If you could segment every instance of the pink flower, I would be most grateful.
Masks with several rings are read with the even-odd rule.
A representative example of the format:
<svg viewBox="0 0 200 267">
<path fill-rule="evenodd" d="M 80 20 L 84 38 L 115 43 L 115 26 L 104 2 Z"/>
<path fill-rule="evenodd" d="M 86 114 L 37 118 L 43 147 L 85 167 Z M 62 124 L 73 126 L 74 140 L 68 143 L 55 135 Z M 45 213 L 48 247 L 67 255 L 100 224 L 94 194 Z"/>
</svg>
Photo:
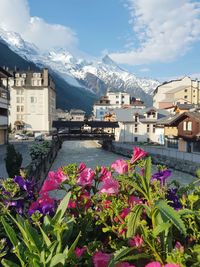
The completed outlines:
<svg viewBox="0 0 200 267">
<path fill-rule="evenodd" d="M 79 175 L 77 182 L 79 185 L 86 186 L 91 186 L 94 176 L 95 175 L 93 170 L 90 168 L 85 168 Z"/>
<path fill-rule="evenodd" d="M 62 172 L 61 168 L 59 169 L 58 170 L 55 174 L 55 178 L 58 183 L 62 183 L 63 181 L 67 180 L 67 176 L 65 176 Z"/>
<path fill-rule="evenodd" d="M 82 161 L 79 165 L 78 170 L 79 173 L 83 171 L 86 167 L 86 166 Z"/>
<path fill-rule="evenodd" d="M 112 255 L 110 254 L 103 253 L 100 251 L 96 252 L 93 256 L 93 259 L 94 267 L 108 267 L 109 262 Z"/>
<path fill-rule="evenodd" d="M 68 204 L 68 208 L 72 208 L 72 209 L 76 208 L 76 202 L 70 199 Z"/>
<path fill-rule="evenodd" d="M 59 183 L 54 179 L 46 179 L 44 182 L 42 187 L 39 193 L 40 195 L 44 195 L 43 194 L 56 189 L 59 187 Z"/>
<path fill-rule="evenodd" d="M 107 178 L 103 180 L 103 184 L 100 190 L 99 191 L 100 193 L 113 194 L 117 194 L 119 190 L 119 185 L 118 181 L 114 180 L 116 179 L 111 178 Z"/>
<path fill-rule="evenodd" d="M 129 214 L 130 210 L 129 208 L 123 208 L 122 213 L 120 215 L 121 218 L 124 219 L 125 219 L 125 217 Z"/>
<path fill-rule="evenodd" d="M 80 258 L 87 249 L 84 247 L 83 248 L 79 248 L 77 247 L 74 252 L 75 252 L 75 253 L 78 259 L 79 258 Z"/>
<path fill-rule="evenodd" d="M 123 262 L 122 263 L 118 263 L 118 264 L 114 266 L 116 267 L 136 267 L 133 265 L 131 265 L 127 262 Z"/>
<path fill-rule="evenodd" d="M 111 203 L 111 201 L 109 200 L 105 200 L 103 203 L 103 207 L 105 208 L 109 208 Z"/>
<path fill-rule="evenodd" d="M 128 172 L 128 166 L 127 162 L 122 159 L 118 159 L 120 160 L 117 160 L 111 164 L 111 166 L 117 173 L 122 174 L 123 174 Z"/>
<path fill-rule="evenodd" d="M 137 235 L 132 238 L 129 242 L 130 246 L 133 247 L 138 247 L 138 248 L 142 246 L 143 242 L 143 240 L 140 235 L 137 234 Z"/>
<path fill-rule="evenodd" d="M 165 264 L 164 267 L 182 267 L 180 265 L 174 264 Z"/>
<path fill-rule="evenodd" d="M 158 262 L 153 262 L 149 263 L 146 265 L 144 266 L 147 267 L 161 267 L 161 264 Z"/>
<path fill-rule="evenodd" d="M 130 161 L 130 163 L 134 163 L 135 162 L 139 159 L 147 155 L 148 153 L 138 147 L 134 147 L 134 152 L 132 157 Z"/>
<path fill-rule="evenodd" d="M 107 178 L 112 178 L 112 173 L 110 171 L 109 172 L 107 168 L 103 166 L 101 169 L 100 176 L 100 181 L 102 181 Z"/>
<path fill-rule="evenodd" d="M 184 246 L 182 246 L 180 242 L 177 241 L 175 245 L 175 248 L 181 252 L 182 253 L 184 253 Z"/>
<path fill-rule="evenodd" d="M 143 203 L 141 199 L 138 197 L 132 195 L 132 196 L 129 197 L 128 203 L 131 207 L 138 204 L 142 204 Z"/>
</svg>

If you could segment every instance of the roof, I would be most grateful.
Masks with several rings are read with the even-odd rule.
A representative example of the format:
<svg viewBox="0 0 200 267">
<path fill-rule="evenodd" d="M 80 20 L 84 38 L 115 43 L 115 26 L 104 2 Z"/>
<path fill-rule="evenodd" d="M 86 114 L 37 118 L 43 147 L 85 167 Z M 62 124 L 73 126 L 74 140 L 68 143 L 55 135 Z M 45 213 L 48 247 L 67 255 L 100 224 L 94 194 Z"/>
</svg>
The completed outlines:
<svg viewBox="0 0 200 267">
<path fill-rule="evenodd" d="M 200 121 L 200 112 L 184 112 L 184 113 L 173 115 L 175 116 L 169 115 L 169 116 L 157 121 L 157 124 L 168 125 L 172 125 L 183 117 L 183 118 L 188 116 L 191 117 L 195 118 L 195 119 Z"/>
<path fill-rule="evenodd" d="M 0 78 L 6 78 L 13 77 L 13 75 L 12 74 L 1 67 L 0 68 Z"/>
<path fill-rule="evenodd" d="M 80 128 L 86 124 L 92 128 L 117 128 L 119 127 L 118 122 L 100 121 L 53 121 L 53 125 L 52 126 L 56 128 Z"/>
<path fill-rule="evenodd" d="M 70 112 L 71 115 L 72 113 L 75 114 L 83 114 L 83 116 L 86 112 L 80 109 L 71 109 Z"/>
</svg>

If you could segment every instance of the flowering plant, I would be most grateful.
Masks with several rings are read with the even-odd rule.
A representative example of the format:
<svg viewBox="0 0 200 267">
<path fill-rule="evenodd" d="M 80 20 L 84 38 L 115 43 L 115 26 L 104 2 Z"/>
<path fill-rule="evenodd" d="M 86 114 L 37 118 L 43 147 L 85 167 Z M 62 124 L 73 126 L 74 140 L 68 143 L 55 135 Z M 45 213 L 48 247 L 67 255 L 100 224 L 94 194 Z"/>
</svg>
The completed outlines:
<svg viewBox="0 0 200 267">
<path fill-rule="evenodd" d="M 37 200 L 33 201 L 22 217 L 11 215 L 9 211 L 1 220 L 5 231 L 15 249 L 13 251 L 18 259 L 14 265 L 8 265 L 8 260 L 5 255 L 2 261 L 3 266 L 40 266 L 60 266 L 129 267 L 133 266 L 138 267 L 167 267 L 200 266 L 199 254 L 200 250 L 200 223 L 199 219 L 200 201 L 200 187 L 194 183 L 184 188 L 174 182 L 170 184 L 166 182 L 171 172 L 165 168 L 159 168 L 157 173 L 151 174 L 151 159 L 142 149 L 136 148 L 130 161 L 121 159 L 114 162 L 109 166 L 97 166 L 94 170 L 81 163 L 80 165 L 72 164 L 59 168 L 57 172 L 50 172 L 41 189 Z M 18 231 L 10 233 L 10 223 L 14 224 Z M 24 254 L 18 249 L 23 247 Z M 29 255 L 34 253 L 34 257 Z"/>
</svg>

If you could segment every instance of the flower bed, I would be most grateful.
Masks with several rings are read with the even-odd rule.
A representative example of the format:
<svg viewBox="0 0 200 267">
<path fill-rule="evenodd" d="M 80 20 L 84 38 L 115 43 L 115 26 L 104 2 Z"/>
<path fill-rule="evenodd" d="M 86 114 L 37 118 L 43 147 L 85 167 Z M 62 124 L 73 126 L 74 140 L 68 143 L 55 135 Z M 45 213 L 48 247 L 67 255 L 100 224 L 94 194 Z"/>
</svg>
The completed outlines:
<svg viewBox="0 0 200 267">
<path fill-rule="evenodd" d="M 120 159 L 114 162 L 109 166 L 97 166 L 94 170 L 81 163 L 78 167 L 75 163 L 62 167 L 56 172 L 49 172 L 48 178 L 44 182 L 41 189 L 37 191 L 37 185 L 27 178 L 18 176 L 13 179 L 9 178 L 1 182 L 1 226 L 0 257 L 2 266 L 24 266 L 37 267 L 41 266 L 48 267 L 59 266 L 132 267 L 163 267 L 200 266 L 200 222 L 199 211 L 200 205 L 198 180 L 186 187 L 182 187 L 175 181 L 170 184 L 166 183 L 171 172 L 160 165 L 157 173 L 151 174 L 151 158 L 142 150 L 135 146 L 133 155 L 130 161 Z"/>
</svg>

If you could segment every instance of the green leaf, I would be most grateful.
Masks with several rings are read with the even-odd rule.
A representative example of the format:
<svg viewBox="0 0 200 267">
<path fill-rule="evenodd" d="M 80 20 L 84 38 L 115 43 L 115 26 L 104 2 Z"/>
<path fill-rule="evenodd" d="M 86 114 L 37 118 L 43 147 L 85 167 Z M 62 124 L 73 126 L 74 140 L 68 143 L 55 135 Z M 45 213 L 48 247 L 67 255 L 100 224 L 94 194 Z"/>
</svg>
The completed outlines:
<svg viewBox="0 0 200 267">
<path fill-rule="evenodd" d="M 132 248 L 126 247 L 122 247 L 122 248 L 116 251 L 113 256 L 109 263 L 108 267 L 114 267 L 116 263 L 118 263 L 122 257 L 123 257 L 129 253 L 129 252 L 133 250 Z"/>
<path fill-rule="evenodd" d="M 124 257 L 120 259 L 120 262 L 129 261 L 137 260 L 142 259 L 152 258 L 150 257 L 152 256 L 144 253 L 138 253 L 136 254 Z"/>
<path fill-rule="evenodd" d="M 129 238 L 133 237 L 135 235 L 138 225 L 140 221 L 141 214 L 144 208 L 144 205 L 136 205 L 131 211 L 128 216 L 127 233 L 126 237 Z"/>
<path fill-rule="evenodd" d="M 38 226 L 41 232 L 43 237 L 44 243 L 46 243 L 47 247 L 48 247 L 52 244 L 50 240 L 39 224 L 38 225 Z"/>
<path fill-rule="evenodd" d="M 36 250 L 40 253 L 40 252 L 42 248 L 42 244 L 41 239 L 39 235 L 35 229 L 26 221 L 25 220 L 24 228 L 25 226 L 25 230 L 27 234 L 27 235 L 31 241 L 33 246 L 34 246 Z"/>
<path fill-rule="evenodd" d="M 11 226 L 7 223 L 3 217 L 1 219 L 2 223 L 7 235 L 15 248 L 17 246 L 19 241 L 18 242 L 17 236 L 15 232 Z"/>
<path fill-rule="evenodd" d="M 155 208 L 157 208 L 160 212 L 163 215 L 168 218 L 177 229 L 184 235 L 186 235 L 186 229 L 184 224 L 177 211 L 175 211 L 172 207 L 168 205 L 166 201 L 162 200 L 161 200 L 156 203 Z"/>
<path fill-rule="evenodd" d="M 53 217 L 52 221 L 55 222 L 57 221 L 59 224 L 60 222 L 61 221 L 63 216 L 67 209 L 69 201 L 71 196 L 71 192 L 68 192 L 61 202 L 60 203 L 57 209 L 55 216 Z"/>
<path fill-rule="evenodd" d="M 107 227 L 103 227 L 105 228 L 102 228 L 102 231 L 105 233 L 111 230 Z"/>
<path fill-rule="evenodd" d="M 155 229 L 153 231 L 153 235 L 155 238 L 161 233 L 164 231 L 168 230 L 170 228 L 171 224 L 170 222 L 165 222 L 167 223 L 164 223 L 157 225 Z"/>
<path fill-rule="evenodd" d="M 58 241 L 54 241 L 49 248 L 50 254 L 49 253 L 47 260 L 46 258 L 46 263 L 49 263 L 51 260 L 53 256 L 53 254 L 58 244 Z"/>
<path fill-rule="evenodd" d="M 50 263 L 50 266 L 48 267 L 53 267 L 57 265 L 57 264 L 61 264 L 63 265 L 65 264 L 66 256 L 67 256 L 66 253 L 58 253 L 60 254 L 56 254 L 52 259 Z"/>
<path fill-rule="evenodd" d="M 11 261 L 4 259 L 1 261 L 2 266 L 7 267 L 19 267 L 21 266 Z"/>
<path fill-rule="evenodd" d="M 75 240 L 69 249 L 67 255 L 67 257 L 70 257 L 72 252 L 73 252 L 76 247 L 78 242 L 81 235 L 81 232 L 79 232 L 79 233 Z"/>
</svg>

